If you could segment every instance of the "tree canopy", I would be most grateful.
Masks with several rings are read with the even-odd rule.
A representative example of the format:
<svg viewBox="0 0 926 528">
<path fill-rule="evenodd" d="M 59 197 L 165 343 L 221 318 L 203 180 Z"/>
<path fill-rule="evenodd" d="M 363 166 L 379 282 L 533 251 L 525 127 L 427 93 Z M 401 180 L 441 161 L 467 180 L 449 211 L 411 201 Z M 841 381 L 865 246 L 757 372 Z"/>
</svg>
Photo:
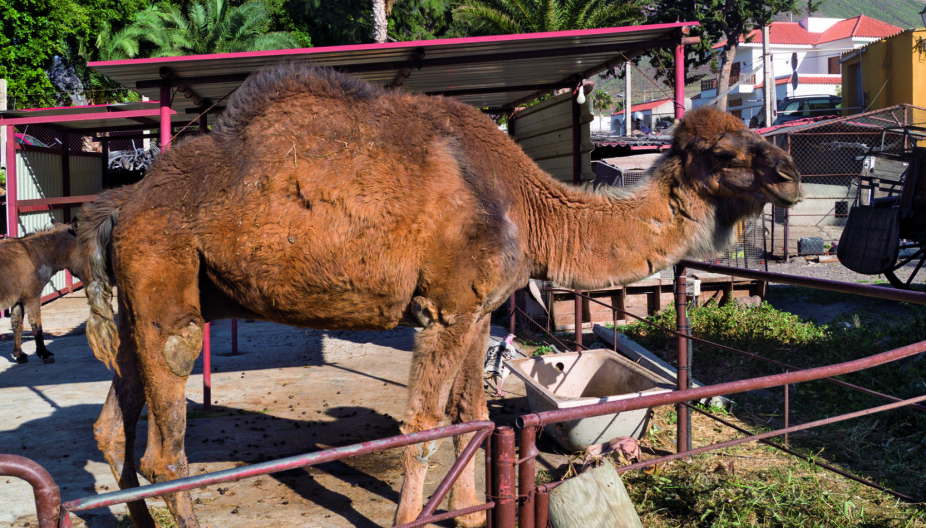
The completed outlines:
<svg viewBox="0 0 926 528">
<path fill-rule="evenodd" d="M 610 0 L 464 0 L 453 11 L 454 19 L 471 25 L 476 32 L 482 34 L 504 34 L 527 33 L 622 26 L 640 23 L 644 19 L 640 0 L 629 0 L 625 2 Z"/>
</svg>

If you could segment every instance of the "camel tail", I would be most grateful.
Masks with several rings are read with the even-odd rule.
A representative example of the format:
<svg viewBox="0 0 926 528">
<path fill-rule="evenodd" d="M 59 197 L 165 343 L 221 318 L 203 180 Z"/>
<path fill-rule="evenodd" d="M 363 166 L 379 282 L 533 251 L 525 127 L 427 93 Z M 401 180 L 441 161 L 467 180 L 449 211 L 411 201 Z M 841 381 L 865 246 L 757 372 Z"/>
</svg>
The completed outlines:
<svg viewBox="0 0 926 528">
<path fill-rule="evenodd" d="M 83 207 L 78 216 L 79 241 L 90 263 L 91 276 L 86 292 L 91 312 L 86 325 L 86 332 L 89 344 L 95 356 L 109 368 L 120 374 L 116 358 L 119 347 L 119 338 L 112 303 L 112 291 L 115 280 L 111 268 L 110 250 L 113 228 L 117 224 L 120 208 L 131 191 L 133 187 L 124 187 L 101 194 L 99 198 Z"/>
</svg>

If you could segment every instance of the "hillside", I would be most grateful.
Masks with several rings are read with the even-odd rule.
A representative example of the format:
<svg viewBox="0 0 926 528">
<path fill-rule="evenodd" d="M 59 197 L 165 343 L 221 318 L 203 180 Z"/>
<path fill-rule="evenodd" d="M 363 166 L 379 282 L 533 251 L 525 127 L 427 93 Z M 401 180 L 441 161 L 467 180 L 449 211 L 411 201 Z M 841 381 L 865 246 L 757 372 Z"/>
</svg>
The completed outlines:
<svg viewBox="0 0 926 528">
<path fill-rule="evenodd" d="M 924 26 L 919 13 L 924 7 L 923 0 L 823 0 L 820 10 L 814 13 L 815 16 L 838 18 L 849 18 L 860 15 L 864 15 L 881 20 L 905 29 Z M 803 18 L 795 15 L 793 19 Z"/>
</svg>

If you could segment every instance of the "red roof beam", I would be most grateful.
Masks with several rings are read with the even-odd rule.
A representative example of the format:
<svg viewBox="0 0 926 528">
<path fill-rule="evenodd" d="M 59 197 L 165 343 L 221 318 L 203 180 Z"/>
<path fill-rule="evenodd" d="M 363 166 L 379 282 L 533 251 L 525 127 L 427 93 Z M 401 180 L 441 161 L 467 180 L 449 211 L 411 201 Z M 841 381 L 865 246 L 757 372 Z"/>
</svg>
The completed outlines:
<svg viewBox="0 0 926 528">
<path fill-rule="evenodd" d="M 151 109 L 147 110 L 139 110 L 120 112 L 108 112 L 68 115 L 53 115 L 32 117 L 12 118 L 7 118 L 0 116 L 0 125 L 12 126 L 19 125 L 84 121 L 110 119 L 123 119 L 128 118 L 158 116 L 160 111 L 159 109 Z M 170 113 L 177 113 L 171 109 Z"/>
</svg>

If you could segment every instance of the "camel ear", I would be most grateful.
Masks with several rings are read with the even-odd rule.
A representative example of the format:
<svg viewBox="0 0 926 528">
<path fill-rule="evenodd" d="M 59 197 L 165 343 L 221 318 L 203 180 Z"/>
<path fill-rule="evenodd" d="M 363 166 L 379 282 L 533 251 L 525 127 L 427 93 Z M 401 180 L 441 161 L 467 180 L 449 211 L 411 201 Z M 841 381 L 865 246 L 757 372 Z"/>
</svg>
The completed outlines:
<svg viewBox="0 0 926 528">
<path fill-rule="evenodd" d="M 78 221 L 78 217 L 75 216 L 71 221 L 70 224 L 70 229 L 76 234 L 78 231 L 79 224 Z"/>
</svg>

